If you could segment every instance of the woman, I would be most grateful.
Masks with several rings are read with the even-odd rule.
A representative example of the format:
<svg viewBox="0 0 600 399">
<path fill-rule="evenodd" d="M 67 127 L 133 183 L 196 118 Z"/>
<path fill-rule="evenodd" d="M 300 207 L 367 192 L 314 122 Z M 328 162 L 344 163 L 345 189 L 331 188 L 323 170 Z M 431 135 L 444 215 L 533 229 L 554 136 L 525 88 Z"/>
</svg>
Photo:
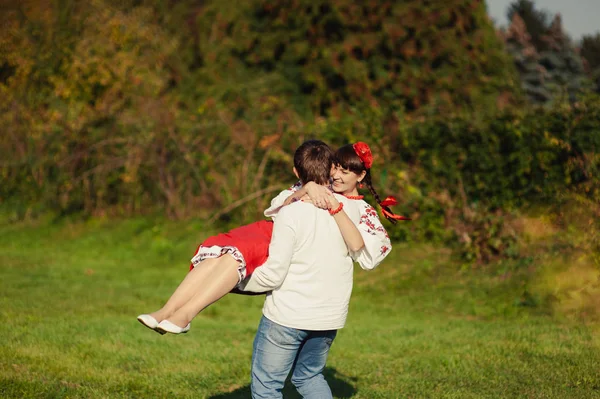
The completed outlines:
<svg viewBox="0 0 600 399">
<path fill-rule="evenodd" d="M 168 332 L 176 334 L 189 331 L 191 320 L 202 310 L 232 290 L 242 280 L 253 272 L 255 268 L 263 264 L 268 256 L 268 246 L 271 238 L 272 222 L 261 221 L 209 238 L 201 244 L 192 260 L 191 270 L 164 306 L 155 312 L 138 316 L 138 320 L 146 326 L 162 334 Z M 315 206 L 329 210 L 339 227 L 352 257 L 364 269 L 373 269 L 385 258 L 391 249 L 391 244 L 387 233 L 381 224 L 374 208 L 367 204 L 358 193 L 357 186 L 365 183 L 381 207 L 386 217 L 393 222 L 406 218 L 395 215 L 387 207 L 396 203 L 390 196 L 382 202 L 371 184 L 370 170 L 372 163 L 372 154 L 366 143 L 354 143 L 340 148 L 335 155 L 335 164 L 332 170 L 332 190 L 352 200 L 353 215 L 360 215 L 351 220 L 343 209 L 343 204 L 320 182 L 310 182 L 304 186 L 297 184 L 284 191 L 272 200 L 270 208 L 265 211 L 265 216 L 275 218 L 280 208 L 298 200 L 312 202 Z"/>
<path fill-rule="evenodd" d="M 338 149 L 335 154 L 336 163 L 332 175 L 331 190 L 353 200 L 354 205 L 359 207 L 360 218 L 356 225 L 364 242 L 364 246 L 358 251 L 354 251 L 349 247 L 353 260 L 366 270 L 371 270 L 381 263 L 391 249 L 391 245 L 388 234 L 382 225 L 375 209 L 363 200 L 364 196 L 359 195 L 358 187 L 366 186 L 376 201 L 380 206 L 385 217 L 394 225 L 399 220 L 411 220 L 405 217 L 394 214 L 389 207 L 397 203 L 393 197 L 387 197 L 382 201 L 372 184 L 371 169 L 373 158 L 370 148 L 366 143 L 358 142 L 358 143 L 345 145 Z M 280 201 L 285 206 L 308 193 L 298 184 L 291 188 L 295 193 L 287 198 L 283 198 L 283 193 L 273 200 L 270 208 L 265 211 L 265 216 L 272 216 L 272 212 L 278 211 L 277 205 Z M 323 187 L 307 187 L 318 192 L 324 193 Z M 313 192 L 310 197 L 317 196 Z"/>
</svg>

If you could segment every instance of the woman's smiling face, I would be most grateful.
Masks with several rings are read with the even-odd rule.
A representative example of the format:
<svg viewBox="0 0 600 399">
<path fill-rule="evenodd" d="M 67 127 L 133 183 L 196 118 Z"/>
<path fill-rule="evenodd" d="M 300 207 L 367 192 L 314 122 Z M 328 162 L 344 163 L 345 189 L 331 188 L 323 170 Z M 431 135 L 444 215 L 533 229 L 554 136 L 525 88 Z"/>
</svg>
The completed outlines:
<svg viewBox="0 0 600 399">
<path fill-rule="evenodd" d="M 338 165 L 332 169 L 332 184 L 331 184 L 333 191 L 340 194 L 351 195 L 357 194 L 357 186 L 362 180 L 367 172 L 363 171 L 360 175 L 349 170 L 345 169 Z"/>
</svg>

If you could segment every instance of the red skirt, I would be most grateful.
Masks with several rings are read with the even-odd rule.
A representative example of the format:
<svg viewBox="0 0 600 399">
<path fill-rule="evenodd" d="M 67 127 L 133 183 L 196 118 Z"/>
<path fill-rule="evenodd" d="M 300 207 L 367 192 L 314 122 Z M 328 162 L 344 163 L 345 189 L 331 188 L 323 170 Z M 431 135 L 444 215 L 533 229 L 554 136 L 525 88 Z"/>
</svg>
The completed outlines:
<svg viewBox="0 0 600 399">
<path fill-rule="evenodd" d="M 201 244 L 197 247 L 196 254 L 203 247 L 219 246 L 222 247 L 235 247 L 243 256 L 246 266 L 246 277 L 251 275 L 256 268 L 264 263 L 268 257 L 268 249 L 270 244 L 273 228 L 273 222 L 269 220 L 263 220 L 233 229 L 226 233 L 222 233 L 208 238 Z M 190 264 L 190 271 L 194 268 L 194 264 Z"/>
</svg>

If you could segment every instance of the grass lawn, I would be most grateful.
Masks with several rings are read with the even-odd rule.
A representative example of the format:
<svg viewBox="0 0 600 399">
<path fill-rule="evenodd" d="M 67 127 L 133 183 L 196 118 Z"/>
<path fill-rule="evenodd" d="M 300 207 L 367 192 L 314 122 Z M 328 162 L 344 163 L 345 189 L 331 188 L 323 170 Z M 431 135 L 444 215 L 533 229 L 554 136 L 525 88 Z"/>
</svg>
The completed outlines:
<svg viewBox="0 0 600 399">
<path fill-rule="evenodd" d="M 263 297 L 228 296 L 193 320 L 191 333 L 179 336 L 157 334 L 139 325 L 135 316 L 158 308 L 187 273 L 188 261 L 198 241 L 212 233 L 201 225 L 165 223 L 139 219 L 113 222 L 103 221 L 26 225 L 0 225 L 0 398 L 248 398 L 252 340 L 260 317 Z M 446 250 L 424 245 L 397 244 L 385 263 L 373 272 L 356 271 L 354 292 L 347 326 L 338 334 L 330 355 L 326 375 L 336 398 L 600 398 L 600 325 L 557 318 L 540 306 L 528 306 L 523 296 L 528 267 L 520 267 L 517 260 L 497 267 L 498 272 L 475 270 L 462 271 Z M 285 397 L 297 397 L 292 386 L 287 385 Z"/>
</svg>

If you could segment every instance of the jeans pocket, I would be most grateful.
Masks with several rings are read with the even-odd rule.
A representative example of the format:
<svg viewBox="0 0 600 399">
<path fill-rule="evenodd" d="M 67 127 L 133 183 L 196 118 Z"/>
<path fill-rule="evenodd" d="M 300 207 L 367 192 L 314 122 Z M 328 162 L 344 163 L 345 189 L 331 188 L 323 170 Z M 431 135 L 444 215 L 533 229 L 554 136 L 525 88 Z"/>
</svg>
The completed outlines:
<svg viewBox="0 0 600 399">
<path fill-rule="evenodd" d="M 273 322 L 266 333 L 266 336 L 269 341 L 279 346 L 283 346 L 296 345 L 299 343 L 299 333 L 301 332 L 293 328 L 285 327 L 274 323 Z"/>
</svg>

